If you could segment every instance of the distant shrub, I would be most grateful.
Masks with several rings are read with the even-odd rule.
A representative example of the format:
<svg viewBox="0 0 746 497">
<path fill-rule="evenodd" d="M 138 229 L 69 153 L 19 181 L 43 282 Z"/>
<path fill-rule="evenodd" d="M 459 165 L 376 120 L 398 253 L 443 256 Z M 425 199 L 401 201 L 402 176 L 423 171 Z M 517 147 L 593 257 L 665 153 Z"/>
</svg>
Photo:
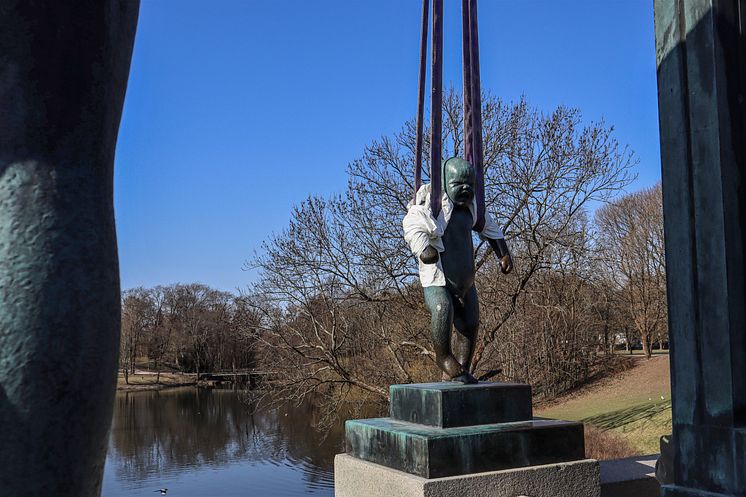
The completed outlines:
<svg viewBox="0 0 746 497">
<path fill-rule="evenodd" d="M 590 425 L 585 425 L 585 441 L 586 457 L 598 460 L 604 460 L 619 459 L 639 455 L 637 451 L 625 440 L 612 432 L 601 430 Z"/>
</svg>

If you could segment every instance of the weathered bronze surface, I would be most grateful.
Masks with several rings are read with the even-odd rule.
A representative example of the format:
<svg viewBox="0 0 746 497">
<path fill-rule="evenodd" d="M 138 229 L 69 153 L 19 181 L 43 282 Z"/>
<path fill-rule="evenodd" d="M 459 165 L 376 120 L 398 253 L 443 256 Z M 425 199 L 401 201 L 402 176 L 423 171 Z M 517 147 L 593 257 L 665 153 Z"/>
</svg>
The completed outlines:
<svg viewBox="0 0 746 497">
<path fill-rule="evenodd" d="M 475 193 L 475 170 L 468 161 L 460 158 L 451 158 L 443 165 L 443 180 L 445 192 L 453 204 L 453 211 L 442 238 L 445 251 L 440 254 L 433 247 L 429 247 L 419 256 L 423 262 L 429 264 L 436 263 L 440 258 L 447 286 L 432 286 L 424 288 L 425 301 L 431 316 L 432 340 L 438 366 L 452 379 L 470 384 L 478 382 L 470 373 L 472 356 L 477 337 L 479 322 L 479 305 L 477 292 L 474 283 L 475 274 L 474 251 L 472 237 L 473 215 L 469 208 Z M 512 260 L 505 240 L 486 239 L 499 258 L 502 272 L 508 274 L 513 268 Z M 451 329 L 455 329 L 454 347 L 451 347 Z"/>
<path fill-rule="evenodd" d="M 427 478 L 435 478 L 584 459 L 583 423 L 539 419 L 527 421 L 446 428 L 440 428 L 394 420 L 389 418 L 346 421 L 346 452 L 358 458 Z"/>
<path fill-rule="evenodd" d="M 358 458 L 426 478 L 436 478 L 578 460 L 585 457 L 582 423 L 544 419 L 531 419 L 529 409 L 527 419 L 501 423 L 462 425 L 446 428 L 388 418 L 349 420 L 345 425 L 347 453 Z M 470 416 L 472 406 L 481 411 L 483 420 L 495 415 L 489 405 L 477 406 L 484 395 L 481 385 L 459 385 L 461 399 L 467 401 L 460 405 L 454 403 L 449 406 L 451 419 L 457 420 Z M 391 388 L 420 388 L 430 391 L 431 395 L 422 399 L 429 403 L 444 390 L 431 384 L 406 386 L 396 385 Z M 498 384 L 494 393 L 506 393 L 506 389 Z M 510 417 L 520 417 L 527 413 L 511 412 Z M 424 405 L 424 409 L 431 409 L 433 405 Z M 429 420 L 436 421 L 437 414 Z M 519 389 L 526 385 L 514 385 Z"/>
<path fill-rule="evenodd" d="M 532 418 L 531 387 L 520 384 L 481 382 L 477 384 L 461 384 L 457 382 L 439 382 L 437 383 L 394 385 L 390 387 L 390 417 L 347 421 L 345 426 L 346 438 L 346 452 L 354 457 L 427 478 L 435 478 L 584 459 L 584 431 L 582 423 Z"/>
<path fill-rule="evenodd" d="M 139 6 L 139 0 L 4 0 L 0 9 L 0 496 L 94 497 L 99 495 L 116 379 L 120 318 L 120 294 L 112 192 L 114 151 L 125 92 Z"/>
<path fill-rule="evenodd" d="M 523 384 L 511 383 L 481 382 L 476 385 L 464 385 L 457 382 L 440 382 L 436 383 L 391 385 L 390 390 L 390 418 L 397 420 L 444 428 L 532 420 L 531 386 Z"/>
<path fill-rule="evenodd" d="M 665 227 L 669 328 L 671 348 L 671 378 L 673 409 L 673 427 L 671 469 L 673 481 L 661 488 L 664 497 L 734 496 L 746 493 L 746 175 L 746 31 L 746 1 L 742 0 L 655 0 L 655 20 L 664 217 Z"/>
</svg>

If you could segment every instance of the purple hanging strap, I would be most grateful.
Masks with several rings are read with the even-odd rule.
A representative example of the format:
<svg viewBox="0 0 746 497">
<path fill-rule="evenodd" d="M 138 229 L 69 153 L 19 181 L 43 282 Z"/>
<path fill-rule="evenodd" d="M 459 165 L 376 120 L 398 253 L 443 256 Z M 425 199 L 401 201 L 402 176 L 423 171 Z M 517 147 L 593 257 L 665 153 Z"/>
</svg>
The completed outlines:
<svg viewBox="0 0 746 497">
<path fill-rule="evenodd" d="M 437 218 L 441 210 L 442 182 L 441 166 L 442 158 L 442 61 L 443 15 L 443 0 L 433 0 L 433 14 L 432 19 L 433 25 L 432 58 L 431 129 L 430 175 L 431 185 L 431 209 L 433 217 Z"/>
<path fill-rule="evenodd" d="M 470 0 L 462 0 L 462 40 L 463 74 L 463 103 L 464 125 L 464 158 L 468 161 L 473 164 L 473 152 L 472 97 L 471 50 L 470 23 L 469 16 L 470 8 L 469 6 Z"/>
<path fill-rule="evenodd" d="M 426 76 L 426 65 L 428 34 L 428 28 L 429 8 L 430 0 L 423 0 L 422 7 L 422 22 L 420 46 L 419 63 L 418 100 L 418 104 L 416 124 L 416 140 L 415 163 L 415 180 L 414 197 L 416 202 L 416 196 L 421 186 L 423 145 L 423 129 Z"/>
<path fill-rule="evenodd" d="M 480 71 L 477 8 L 477 0 L 462 0 L 464 79 L 464 143 L 466 159 L 471 162 L 475 169 L 476 177 L 475 191 L 477 211 L 477 220 L 474 226 L 475 231 L 481 232 L 485 223 L 485 193 L 483 155 Z"/>
</svg>

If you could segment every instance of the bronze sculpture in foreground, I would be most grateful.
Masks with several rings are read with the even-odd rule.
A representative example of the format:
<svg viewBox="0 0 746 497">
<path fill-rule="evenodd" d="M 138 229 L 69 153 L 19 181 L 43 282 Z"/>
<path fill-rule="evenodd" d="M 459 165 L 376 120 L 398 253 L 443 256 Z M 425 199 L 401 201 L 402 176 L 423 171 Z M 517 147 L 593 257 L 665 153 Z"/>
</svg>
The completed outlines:
<svg viewBox="0 0 746 497">
<path fill-rule="evenodd" d="M 425 301 L 432 317 L 431 326 L 433 344 L 438 366 L 453 380 L 468 383 L 478 382 L 470 372 L 470 364 L 477 336 L 479 321 L 479 305 L 477 292 L 474 284 L 475 270 L 472 231 L 477 219 L 475 200 L 475 169 L 467 160 L 455 157 L 443 163 L 443 176 L 442 209 L 437 218 L 433 218 L 430 206 L 431 189 L 429 184 L 422 186 L 417 193 L 416 198 L 409 206 L 403 222 L 406 241 L 418 260 Z M 501 270 L 505 275 L 513 269 L 513 263 L 501 229 L 489 216 L 485 216 L 485 222 L 479 236 L 488 242 L 498 257 Z M 451 329 L 455 328 L 454 348 L 451 347 Z"/>
</svg>

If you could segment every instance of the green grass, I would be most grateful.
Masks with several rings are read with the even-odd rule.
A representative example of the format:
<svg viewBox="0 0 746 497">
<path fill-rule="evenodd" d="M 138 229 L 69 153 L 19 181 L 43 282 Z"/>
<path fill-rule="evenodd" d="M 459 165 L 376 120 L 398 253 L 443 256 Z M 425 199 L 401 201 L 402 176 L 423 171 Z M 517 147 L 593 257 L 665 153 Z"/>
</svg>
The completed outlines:
<svg viewBox="0 0 746 497">
<path fill-rule="evenodd" d="M 546 416 L 575 421 L 590 419 L 594 419 L 598 416 L 644 405 L 670 402 L 670 390 L 653 386 L 649 388 L 643 388 L 633 391 L 620 392 L 612 390 L 601 392 L 595 395 L 583 396 L 571 399 L 565 403 L 556 405 L 549 408 L 540 410 L 542 416 Z"/>
<path fill-rule="evenodd" d="M 650 402 L 636 405 L 623 409 L 609 412 L 585 418 L 581 420 L 602 430 L 611 432 L 625 439 L 642 454 L 659 453 L 659 443 L 660 437 L 671 433 L 672 425 L 671 400 L 659 402 Z"/>
<path fill-rule="evenodd" d="M 659 440 L 662 435 L 670 434 L 672 430 L 670 386 L 667 369 L 669 360 L 662 358 L 641 362 L 638 366 L 620 375 L 609 383 L 570 395 L 553 405 L 537 409 L 538 416 L 577 421 L 581 421 L 602 431 L 623 438 L 640 454 L 659 453 Z"/>
<path fill-rule="evenodd" d="M 607 431 L 624 439 L 641 454 L 659 453 L 659 438 L 672 432 L 672 420 L 671 403 L 670 399 L 662 401 L 637 403 L 620 409 L 610 410 L 604 410 L 600 405 L 590 405 L 583 409 L 577 409 L 570 411 L 554 410 L 542 411 L 540 415 L 574 421 L 580 421 L 593 426 L 603 431 Z M 564 415 L 555 415 L 557 411 L 564 412 Z"/>
<path fill-rule="evenodd" d="M 662 412 L 671 409 L 671 400 L 660 402 L 651 402 L 637 405 L 623 409 L 584 418 L 581 421 L 592 424 L 599 428 L 607 430 L 620 428 L 629 424 L 641 421 L 649 421 Z"/>
</svg>

